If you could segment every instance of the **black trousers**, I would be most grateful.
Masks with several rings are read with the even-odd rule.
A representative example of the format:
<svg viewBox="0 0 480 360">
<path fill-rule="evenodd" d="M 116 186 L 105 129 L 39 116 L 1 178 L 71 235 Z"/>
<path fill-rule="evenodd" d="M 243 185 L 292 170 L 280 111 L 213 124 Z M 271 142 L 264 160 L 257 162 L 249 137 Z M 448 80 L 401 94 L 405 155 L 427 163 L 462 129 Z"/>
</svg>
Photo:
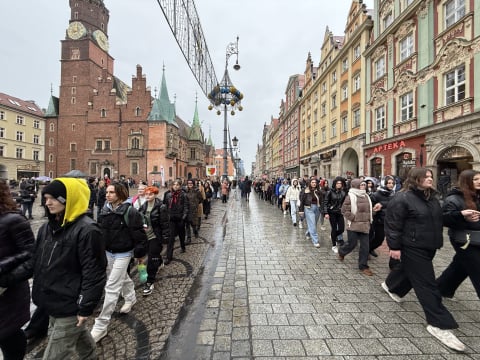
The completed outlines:
<svg viewBox="0 0 480 360">
<path fill-rule="evenodd" d="M 38 337 L 39 336 L 46 336 L 48 332 L 49 320 L 49 316 L 43 308 L 37 307 L 32 314 L 31 319 L 25 330 L 28 336 Z"/>
<path fill-rule="evenodd" d="M 401 258 L 401 262 L 394 267 L 387 277 L 386 284 L 391 292 L 403 297 L 413 288 L 426 316 L 426 320 L 428 324 L 442 329 L 453 329 L 459 327 L 452 315 L 442 303 L 442 297 L 437 285 L 432 261 L 435 255 L 436 251 L 432 250 L 408 247 L 402 248 Z"/>
<path fill-rule="evenodd" d="M 169 241 L 167 245 L 167 258 L 170 262 L 173 258 L 173 256 L 174 244 L 176 236 L 179 236 L 181 248 L 185 250 L 185 225 L 184 221 L 180 220 L 181 221 L 170 221 L 170 236 Z"/>
<path fill-rule="evenodd" d="M 328 213 L 329 215 L 329 220 L 331 227 L 331 236 L 332 246 L 336 246 L 337 242 L 337 236 L 344 233 L 345 225 L 344 218 L 342 214 L 340 213 Z"/>
<path fill-rule="evenodd" d="M 154 283 L 155 281 L 156 275 L 160 266 L 163 262 L 161 254 L 163 246 L 159 239 L 155 238 L 148 241 L 148 260 L 146 269 L 147 271 L 147 283 Z"/>
<path fill-rule="evenodd" d="M 379 222 L 375 220 L 374 221 L 370 229 L 370 239 L 369 246 L 371 252 L 381 246 L 383 242 L 385 237 L 384 224 L 383 222 Z"/>
<path fill-rule="evenodd" d="M 478 297 L 480 298 L 480 247 L 470 246 L 465 249 L 461 249 L 459 244 L 451 241 L 456 253 L 453 258 L 451 263 L 443 272 L 437 280 L 437 282 L 441 295 L 447 297 L 453 297 L 457 289 L 466 278 L 469 277 L 476 291 Z"/>
<path fill-rule="evenodd" d="M 22 329 L 18 329 L 5 337 L 0 339 L 0 348 L 3 354 L 3 360 L 22 360 L 26 352 L 27 343 L 24 331 Z"/>
</svg>

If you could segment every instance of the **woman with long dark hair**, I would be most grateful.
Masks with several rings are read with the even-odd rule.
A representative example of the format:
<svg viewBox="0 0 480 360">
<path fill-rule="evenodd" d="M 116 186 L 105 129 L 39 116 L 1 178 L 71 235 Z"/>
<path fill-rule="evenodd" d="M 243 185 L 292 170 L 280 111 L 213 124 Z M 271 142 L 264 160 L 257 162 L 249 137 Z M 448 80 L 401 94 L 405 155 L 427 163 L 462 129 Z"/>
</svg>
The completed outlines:
<svg viewBox="0 0 480 360">
<path fill-rule="evenodd" d="M 433 260 L 437 250 L 443 246 L 443 233 L 442 210 L 433 183 L 433 174 L 431 170 L 424 168 L 412 168 L 409 172 L 407 178 L 401 191 L 397 193 L 389 203 L 384 222 L 387 242 L 390 249 L 390 257 L 400 262 L 388 275 L 382 287 L 395 301 L 400 302 L 405 295 L 413 288 L 424 311 L 428 325 L 426 330 L 447 346 L 458 351 L 464 351 L 465 345 L 449 330 L 458 328 L 458 325 L 452 315 L 442 303 L 442 296 L 436 283 Z"/>
<path fill-rule="evenodd" d="M 480 299 L 480 260 L 480 171 L 472 170 L 468 169 L 461 172 L 458 181 L 458 187 L 452 189 L 445 199 L 443 207 L 443 225 L 449 228 L 448 232 L 451 244 L 456 252 L 450 264 L 444 271 L 437 281 L 442 296 L 450 298 L 454 296 L 456 290 L 465 279 L 469 277 L 477 293 L 477 295 Z M 467 243 L 467 233 L 470 237 L 471 243 Z"/>
<path fill-rule="evenodd" d="M 30 318 L 30 292 L 28 280 L 20 280 L 17 276 L 19 269 L 27 260 L 31 258 L 34 245 L 34 236 L 29 223 L 19 211 L 16 203 L 11 196 L 9 187 L 5 180 L 0 180 L 0 347 L 4 360 L 23 359 L 26 351 L 27 342 L 22 327 Z"/>
</svg>

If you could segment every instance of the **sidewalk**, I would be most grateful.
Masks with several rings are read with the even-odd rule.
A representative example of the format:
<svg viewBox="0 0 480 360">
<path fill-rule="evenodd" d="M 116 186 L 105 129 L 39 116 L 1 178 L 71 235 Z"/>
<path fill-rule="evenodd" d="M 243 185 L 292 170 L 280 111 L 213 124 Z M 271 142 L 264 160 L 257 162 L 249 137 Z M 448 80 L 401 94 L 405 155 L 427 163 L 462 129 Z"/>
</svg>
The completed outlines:
<svg viewBox="0 0 480 360">
<path fill-rule="evenodd" d="M 347 257 L 341 264 L 330 249 L 329 228 L 321 234 L 321 248 L 317 249 L 304 236 L 305 229 L 293 227 L 290 218 L 269 204 L 260 200 L 253 193 L 250 203 L 243 201 L 228 201 L 228 219 L 221 257 L 215 273 L 204 317 L 198 334 L 195 356 L 184 355 L 175 359 L 284 359 L 297 358 L 322 359 L 326 358 L 345 359 L 478 359 L 480 350 L 480 303 L 469 281 L 463 284 L 453 300 L 445 300 L 445 304 L 452 312 L 461 327 L 454 333 L 468 346 L 465 355 L 449 350 L 427 332 L 424 314 L 414 294 L 409 293 L 402 304 L 395 303 L 380 286 L 388 271 L 388 251 L 385 245 L 379 249 L 379 257 L 371 260 L 370 265 L 375 275 L 370 278 L 360 274 L 357 268 L 357 251 Z M 454 254 L 446 237 L 445 247 L 439 251 L 435 259 L 437 274 L 445 268 Z"/>
</svg>

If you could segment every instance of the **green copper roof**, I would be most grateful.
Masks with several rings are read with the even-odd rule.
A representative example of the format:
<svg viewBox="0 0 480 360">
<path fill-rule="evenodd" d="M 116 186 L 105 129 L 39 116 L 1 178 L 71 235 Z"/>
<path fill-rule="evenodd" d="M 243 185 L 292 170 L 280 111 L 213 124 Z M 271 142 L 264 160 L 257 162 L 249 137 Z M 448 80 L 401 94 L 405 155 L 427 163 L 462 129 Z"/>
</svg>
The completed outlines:
<svg viewBox="0 0 480 360">
<path fill-rule="evenodd" d="M 52 95 L 51 96 L 49 102 L 48 108 L 46 112 L 45 117 L 58 117 L 59 100 L 60 99 Z"/>
<path fill-rule="evenodd" d="M 189 140 L 203 141 L 203 136 L 199 119 L 197 101 L 195 104 L 195 110 L 194 115 L 193 122 L 191 126 L 189 136 Z"/>
<path fill-rule="evenodd" d="M 168 93 L 165 76 L 165 69 L 163 69 L 162 79 L 160 93 L 158 98 L 154 100 L 153 104 L 152 109 L 147 119 L 149 121 L 165 121 L 177 127 L 179 126 L 175 121 L 176 114 L 175 109 L 175 104 L 170 102 L 169 98 Z"/>
<path fill-rule="evenodd" d="M 209 136 L 207 141 L 207 145 L 214 147 L 213 140 L 212 142 L 211 135 L 211 127 L 209 130 Z"/>
</svg>

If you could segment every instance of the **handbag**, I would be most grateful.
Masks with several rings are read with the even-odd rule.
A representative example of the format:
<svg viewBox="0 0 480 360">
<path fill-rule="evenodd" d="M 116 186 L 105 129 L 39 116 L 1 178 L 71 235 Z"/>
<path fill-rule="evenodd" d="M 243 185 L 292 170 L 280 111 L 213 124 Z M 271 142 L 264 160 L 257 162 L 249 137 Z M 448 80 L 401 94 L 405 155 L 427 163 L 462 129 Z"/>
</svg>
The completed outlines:
<svg viewBox="0 0 480 360">
<path fill-rule="evenodd" d="M 465 250 L 469 245 L 476 246 L 480 246 L 480 231 L 470 230 L 454 230 L 452 236 L 453 234 L 453 239 L 456 243 L 461 244 L 461 248 Z"/>
</svg>

